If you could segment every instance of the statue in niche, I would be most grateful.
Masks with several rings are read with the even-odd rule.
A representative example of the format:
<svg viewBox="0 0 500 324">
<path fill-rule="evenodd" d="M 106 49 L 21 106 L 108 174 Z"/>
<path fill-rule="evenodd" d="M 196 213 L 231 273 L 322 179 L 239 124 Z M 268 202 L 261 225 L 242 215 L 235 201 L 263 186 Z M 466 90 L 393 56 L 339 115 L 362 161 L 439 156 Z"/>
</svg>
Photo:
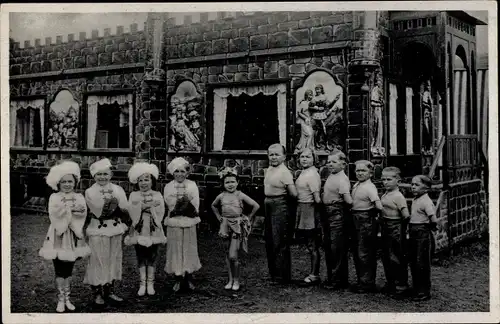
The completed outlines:
<svg viewBox="0 0 500 324">
<path fill-rule="evenodd" d="M 307 89 L 304 94 L 304 98 L 299 104 L 297 108 L 297 122 L 301 127 L 301 136 L 299 141 L 296 146 L 294 154 L 297 154 L 308 148 L 315 148 L 314 143 L 314 133 L 312 125 L 311 114 L 309 108 L 309 104 L 313 98 L 313 90 Z"/>
<path fill-rule="evenodd" d="M 306 148 L 311 148 L 318 152 L 328 152 L 340 147 L 342 140 L 343 116 L 342 95 L 343 91 L 342 87 L 338 86 L 331 75 L 325 71 L 318 70 L 307 77 L 302 87 L 297 90 L 296 95 L 298 104 L 296 108 L 297 122 L 300 126 L 300 136 L 295 149 L 295 154 Z"/>
<path fill-rule="evenodd" d="M 433 153 L 432 146 L 432 142 L 433 138 L 432 133 L 432 110 L 433 102 L 431 94 L 431 87 L 430 80 L 426 80 L 422 86 L 423 88 L 421 105 L 423 114 L 422 140 L 422 153 L 429 155 Z"/>
<path fill-rule="evenodd" d="M 183 81 L 178 87 L 176 93 L 172 96 L 170 101 L 171 111 L 169 119 L 170 121 L 169 152 L 187 151 L 198 152 L 201 150 L 201 139 L 203 132 L 200 124 L 202 101 L 202 96 L 196 89 L 195 85 L 190 81 Z"/>
<path fill-rule="evenodd" d="M 372 155 L 378 157 L 385 156 L 385 149 L 382 144 L 383 134 L 383 117 L 384 96 L 383 89 L 383 80 L 382 76 L 380 72 L 377 72 L 375 78 L 375 84 L 371 91 L 370 96 L 371 120 L 371 144 L 370 148 Z"/>
<path fill-rule="evenodd" d="M 78 145 L 79 104 L 74 99 L 71 93 L 66 90 L 62 90 L 56 97 L 53 103 L 50 105 L 47 142 L 48 148 L 77 149 Z"/>
</svg>

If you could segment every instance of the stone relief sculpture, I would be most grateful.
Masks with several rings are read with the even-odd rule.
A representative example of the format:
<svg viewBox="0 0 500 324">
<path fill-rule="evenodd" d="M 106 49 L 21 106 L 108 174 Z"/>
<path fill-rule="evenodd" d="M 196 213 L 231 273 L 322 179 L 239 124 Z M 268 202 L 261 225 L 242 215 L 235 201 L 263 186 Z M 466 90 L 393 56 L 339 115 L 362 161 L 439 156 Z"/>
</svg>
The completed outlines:
<svg viewBox="0 0 500 324">
<path fill-rule="evenodd" d="M 331 75 L 324 71 L 320 70 L 310 74 L 305 81 L 302 87 L 298 89 L 296 93 L 297 103 L 296 112 L 297 122 L 300 126 L 300 135 L 295 148 L 295 154 L 307 148 L 311 148 L 319 152 L 326 152 L 331 151 L 342 145 L 343 110 L 342 100 L 343 88 L 335 83 L 335 81 Z"/>
<path fill-rule="evenodd" d="M 59 92 L 50 106 L 49 113 L 47 145 L 48 148 L 73 149 L 78 149 L 79 110 L 79 103 L 74 99 L 72 93 L 66 90 L 63 90 Z"/>
<path fill-rule="evenodd" d="M 375 84 L 372 89 L 370 93 L 371 122 L 371 144 L 370 148 L 372 155 L 377 157 L 381 156 L 385 156 L 385 149 L 383 146 L 383 110 L 384 104 L 383 79 L 380 71 L 375 74 Z"/>
<path fill-rule="evenodd" d="M 203 132 L 200 124 L 201 112 L 203 97 L 197 90 L 194 84 L 190 81 L 184 81 L 178 86 L 176 91 L 170 100 L 170 107 L 171 105 L 169 120 L 170 121 L 169 128 L 170 131 L 168 148 L 169 152 L 189 151 L 198 153 L 201 149 L 201 139 Z"/>
<path fill-rule="evenodd" d="M 309 104 L 313 97 L 313 91 L 309 89 L 304 92 L 304 99 L 298 104 L 297 111 L 297 122 L 300 126 L 301 130 L 300 140 L 296 146 L 295 151 L 296 154 L 308 148 L 314 148 L 314 131 L 312 125 L 311 114 L 309 110 Z"/>
<path fill-rule="evenodd" d="M 423 115 L 422 141 L 422 153 L 427 154 L 433 154 L 432 143 L 433 139 L 432 130 L 432 110 L 433 102 L 431 94 L 431 84 L 429 79 L 422 84 L 423 91 L 422 94 L 421 104 Z"/>
</svg>

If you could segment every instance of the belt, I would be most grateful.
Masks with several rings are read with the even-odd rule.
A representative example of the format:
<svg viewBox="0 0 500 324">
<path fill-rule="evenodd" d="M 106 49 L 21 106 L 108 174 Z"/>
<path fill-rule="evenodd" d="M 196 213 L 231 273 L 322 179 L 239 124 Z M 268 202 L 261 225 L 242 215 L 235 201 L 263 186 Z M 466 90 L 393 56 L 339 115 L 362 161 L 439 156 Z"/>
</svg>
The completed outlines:
<svg viewBox="0 0 500 324">
<path fill-rule="evenodd" d="M 284 198 L 288 196 L 286 195 L 278 195 L 276 196 L 265 196 L 265 198 L 272 198 L 270 199 L 279 198 Z"/>
</svg>

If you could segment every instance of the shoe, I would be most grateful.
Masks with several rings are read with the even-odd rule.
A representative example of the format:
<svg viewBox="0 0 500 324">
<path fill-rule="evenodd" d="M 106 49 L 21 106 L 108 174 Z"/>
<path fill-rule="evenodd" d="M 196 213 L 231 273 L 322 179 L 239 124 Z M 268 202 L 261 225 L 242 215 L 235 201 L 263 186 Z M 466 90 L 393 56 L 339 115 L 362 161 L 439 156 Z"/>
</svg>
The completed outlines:
<svg viewBox="0 0 500 324">
<path fill-rule="evenodd" d="M 232 286 L 232 290 L 235 291 L 235 292 L 240 290 L 240 285 L 238 281 L 234 281 L 233 285 Z"/>
<path fill-rule="evenodd" d="M 356 286 L 352 286 L 350 290 L 355 293 L 371 293 L 376 292 L 376 288 L 374 287 L 365 287 L 357 285 Z"/>
<path fill-rule="evenodd" d="M 419 294 L 419 295 L 413 297 L 412 300 L 413 301 L 426 301 L 431 299 L 431 296 L 429 295 L 423 295 Z"/>
<path fill-rule="evenodd" d="M 58 293 L 57 298 L 58 296 L 58 301 L 57 305 L 56 310 L 58 313 L 61 313 L 65 311 L 65 296 L 64 283 L 64 279 L 62 278 L 56 278 L 56 282 Z"/>
<path fill-rule="evenodd" d="M 310 274 L 304 280 L 304 282 L 308 285 L 312 285 L 319 284 L 321 281 L 319 276 L 314 275 Z"/>
<path fill-rule="evenodd" d="M 98 305 L 104 305 L 105 303 L 105 302 L 103 298 L 103 287 L 99 285 L 100 286 L 91 286 L 93 295 L 94 295 L 94 303 Z"/>
<path fill-rule="evenodd" d="M 123 300 L 121 297 L 117 296 L 114 292 L 114 280 L 109 284 L 104 285 L 104 294 L 105 298 L 108 298 L 114 301 L 118 302 L 122 302 Z"/>
<path fill-rule="evenodd" d="M 146 267 L 141 267 L 139 268 L 140 276 L 140 285 L 139 289 L 137 293 L 138 296 L 144 296 L 146 292 Z"/>
<path fill-rule="evenodd" d="M 153 267 L 148 267 L 147 270 L 147 294 L 150 295 L 155 295 L 154 283 L 155 275 L 155 268 Z"/>
<path fill-rule="evenodd" d="M 390 285 L 386 284 L 381 290 L 382 293 L 384 294 L 388 294 L 388 295 L 392 294 L 396 292 L 395 287 L 392 285 Z"/>
<path fill-rule="evenodd" d="M 65 302 L 65 306 L 68 310 L 73 311 L 75 310 L 75 306 L 71 303 L 70 298 L 71 289 L 70 286 L 70 278 L 65 278 L 64 281 L 64 290 Z"/>
<path fill-rule="evenodd" d="M 120 297 L 113 293 L 108 296 L 108 297 L 113 300 L 117 302 L 122 302 L 123 300 L 124 299 Z"/>
<path fill-rule="evenodd" d="M 174 284 L 173 289 L 173 291 L 176 292 L 180 291 L 181 285 L 182 284 L 178 281 Z"/>
<path fill-rule="evenodd" d="M 98 294 L 95 299 L 95 301 L 94 299 L 95 304 L 100 305 L 104 305 L 105 303 L 104 299 L 103 298 L 100 294 Z"/>
<path fill-rule="evenodd" d="M 231 290 L 233 285 L 233 281 L 229 281 L 225 286 L 224 289 L 227 290 Z"/>
<path fill-rule="evenodd" d="M 325 289 L 336 291 L 334 290 L 343 290 L 349 287 L 348 286 L 348 285 L 337 283 L 333 283 L 329 281 L 326 282 L 321 286 Z"/>
</svg>

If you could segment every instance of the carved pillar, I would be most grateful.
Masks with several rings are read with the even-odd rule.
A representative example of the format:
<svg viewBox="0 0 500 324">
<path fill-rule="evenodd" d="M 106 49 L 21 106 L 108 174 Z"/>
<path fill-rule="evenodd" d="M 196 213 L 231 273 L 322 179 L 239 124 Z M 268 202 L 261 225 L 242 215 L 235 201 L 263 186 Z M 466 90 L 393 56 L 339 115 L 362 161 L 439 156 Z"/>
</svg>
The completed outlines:
<svg viewBox="0 0 500 324">
<path fill-rule="evenodd" d="M 166 151 L 166 104 L 165 91 L 166 83 L 164 67 L 163 24 L 167 15 L 163 13 L 149 13 L 146 24 L 147 28 L 146 33 L 147 56 L 146 61 L 145 74 L 141 84 L 140 96 L 136 128 L 136 158 L 150 161 L 158 165 L 162 174 L 166 171 L 165 165 Z"/>
<path fill-rule="evenodd" d="M 347 143 L 349 159 L 352 163 L 363 158 L 371 161 L 376 165 L 375 178 L 380 176 L 385 154 L 383 135 L 385 128 L 384 112 L 387 107 L 384 94 L 384 81 L 382 75 L 381 61 L 382 57 L 381 26 L 380 22 L 385 15 L 380 12 L 372 11 L 368 12 L 353 12 L 353 46 L 348 67 L 348 139 Z"/>
</svg>

